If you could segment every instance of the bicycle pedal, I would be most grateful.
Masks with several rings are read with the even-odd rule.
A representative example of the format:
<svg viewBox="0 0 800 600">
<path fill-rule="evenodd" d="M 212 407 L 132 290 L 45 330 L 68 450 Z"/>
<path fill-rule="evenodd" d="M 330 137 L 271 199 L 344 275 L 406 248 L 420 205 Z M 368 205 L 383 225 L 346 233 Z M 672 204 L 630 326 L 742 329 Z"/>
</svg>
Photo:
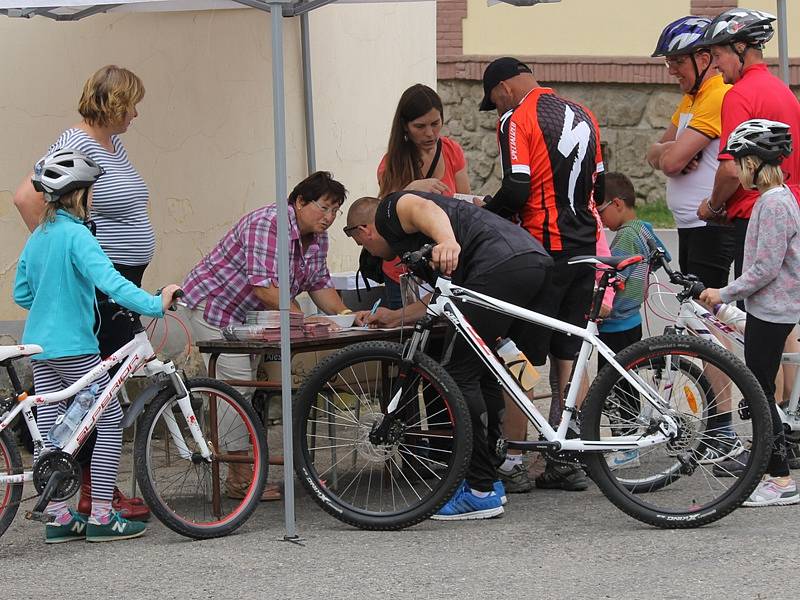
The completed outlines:
<svg viewBox="0 0 800 600">
<path fill-rule="evenodd" d="M 25 514 L 25 519 L 41 522 L 46 524 L 54 521 L 56 517 L 45 512 L 27 510 Z"/>
</svg>

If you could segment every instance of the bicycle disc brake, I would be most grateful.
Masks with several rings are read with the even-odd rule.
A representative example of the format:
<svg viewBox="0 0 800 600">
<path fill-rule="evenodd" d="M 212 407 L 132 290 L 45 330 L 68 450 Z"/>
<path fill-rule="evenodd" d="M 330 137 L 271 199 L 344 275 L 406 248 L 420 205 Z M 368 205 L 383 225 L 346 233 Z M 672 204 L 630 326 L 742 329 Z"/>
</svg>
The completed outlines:
<svg viewBox="0 0 800 600">
<path fill-rule="evenodd" d="M 63 478 L 55 488 L 49 500 L 56 501 L 63 501 L 69 499 L 79 490 L 81 469 L 76 459 L 71 455 L 60 450 L 52 450 L 42 454 L 33 466 L 33 483 L 39 494 L 43 493 L 50 479 L 55 473 L 60 472 Z"/>
</svg>

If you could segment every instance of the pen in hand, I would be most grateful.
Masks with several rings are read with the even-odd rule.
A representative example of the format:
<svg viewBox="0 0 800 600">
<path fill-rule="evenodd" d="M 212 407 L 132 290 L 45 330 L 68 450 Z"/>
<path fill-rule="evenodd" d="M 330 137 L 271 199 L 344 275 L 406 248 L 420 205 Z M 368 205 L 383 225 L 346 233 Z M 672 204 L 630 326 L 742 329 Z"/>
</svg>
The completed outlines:
<svg viewBox="0 0 800 600">
<path fill-rule="evenodd" d="M 377 310 L 381 303 L 382 298 L 378 298 L 373 305 L 370 311 L 369 316 L 374 316 Z M 368 324 L 364 324 L 364 328 L 368 328 L 369 326 Z"/>
</svg>

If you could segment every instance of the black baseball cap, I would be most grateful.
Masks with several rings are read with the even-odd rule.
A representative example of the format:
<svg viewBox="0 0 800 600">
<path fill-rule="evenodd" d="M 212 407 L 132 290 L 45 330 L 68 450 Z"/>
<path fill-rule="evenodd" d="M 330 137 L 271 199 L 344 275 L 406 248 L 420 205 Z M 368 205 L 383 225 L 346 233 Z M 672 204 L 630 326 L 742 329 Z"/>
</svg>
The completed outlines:
<svg viewBox="0 0 800 600">
<path fill-rule="evenodd" d="M 495 60 L 488 65 L 483 75 L 483 79 L 484 97 L 478 110 L 483 111 L 493 110 L 497 108 L 490 99 L 490 93 L 499 83 L 523 73 L 532 73 L 532 70 L 525 64 L 515 58 L 509 57 L 503 57 Z"/>
</svg>

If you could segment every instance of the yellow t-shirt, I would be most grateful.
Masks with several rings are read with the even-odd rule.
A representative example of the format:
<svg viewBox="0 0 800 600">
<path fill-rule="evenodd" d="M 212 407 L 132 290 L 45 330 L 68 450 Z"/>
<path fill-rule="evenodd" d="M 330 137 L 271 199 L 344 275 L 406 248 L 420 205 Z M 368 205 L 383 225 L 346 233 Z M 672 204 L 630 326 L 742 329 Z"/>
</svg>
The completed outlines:
<svg viewBox="0 0 800 600">
<path fill-rule="evenodd" d="M 702 151 L 702 156 L 697 169 L 686 174 L 681 174 L 668 178 L 667 187 L 667 202 L 675 217 L 676 223 L 679 228 L 701 227 L 707 224 L 697 218 L 696 211 L 701 201 L 711 194 L 718 164 L 717 156 L 719 152 L 721 125 L 721 109 L 723 97 L 731 86 L 724 83 L 721 75 L 716 75 L 704 81 L 695 97 L 685 93 L 671 120 L 677 129 L 676 140 L 688 127 L 709 138 L 709 143 Z"/>
</svg>

